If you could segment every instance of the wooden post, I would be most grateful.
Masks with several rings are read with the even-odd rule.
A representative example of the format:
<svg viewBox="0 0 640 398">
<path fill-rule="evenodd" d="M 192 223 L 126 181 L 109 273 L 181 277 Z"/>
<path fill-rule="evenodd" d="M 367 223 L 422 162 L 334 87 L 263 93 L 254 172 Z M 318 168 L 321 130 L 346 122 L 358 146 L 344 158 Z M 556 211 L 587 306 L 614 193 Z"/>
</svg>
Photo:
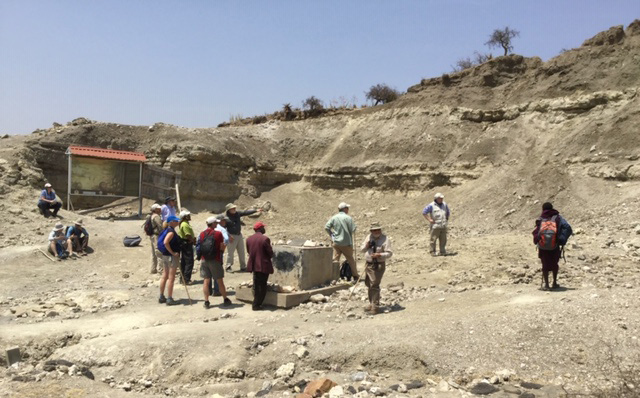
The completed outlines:
<svg viewBox="0 0 640 398">
<path fill-rule="evenodd" d="M 70 211 L 71 196 L 72 166 L 72 155 L 70 151 L 68 151 L 68 174 L 67 205 L 67 211 Z"/>
<path fill-rule="evenodd" d="M 177 203 L 178 207 L 177 212 L 181 211 L 182 207 L 181 208 L 181 203 L 179 191 L 179 186 L 177 182 L 175 186 L 176 194 Z"/>
<path fill-rule="evenodd" d="M 142 205 L 143 199 L 142 192 L 142 188 L 143 168 L 143 163 L 140 163 L 139 176 L 139 209 L 138 216 L 141 217 L 142 215 Z"/>
</svg>

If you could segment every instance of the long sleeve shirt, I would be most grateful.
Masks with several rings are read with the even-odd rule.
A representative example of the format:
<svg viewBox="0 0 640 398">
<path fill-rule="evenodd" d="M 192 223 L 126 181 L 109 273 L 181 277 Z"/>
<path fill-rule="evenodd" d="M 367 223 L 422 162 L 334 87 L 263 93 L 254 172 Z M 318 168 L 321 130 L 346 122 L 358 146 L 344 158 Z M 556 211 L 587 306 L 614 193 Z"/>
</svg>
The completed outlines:
<svg viewBox="0 0 640 398">
<path fill-rule="evenodd" d="M 228 246 L 229 242 L 229 234 L 226 228 L 218 224 L 215 229 L 217 231 L 221 232 L 223 236 L 225 246 Z"/>
<path fill-rule="evenodd" d="M 163 222 L 167 222 L 166 221 L 169 216 L 176 216 L 176 208 L 171 206 L 166 205 L 168 204 L 163 204 L 161 208 L 161 217 Z"/>
<path fill-rule="evenodd" d="M 330 218 L 325 226 L 325 230 L 331 237 L 334 244 L 338 246 L 353 246 L 355 242 L 353 242 L 353 235 L 356 230 L 356 226 L 352 218 L 347 214 L 343 212 L 339 212 Z"/>
<path fill-rule="evenodd" d="M 386 262 L 393 254 L 390 240 L 389 240 L 385 234 L 381 234 L 381 236 L 374 240 L 376 244 L 375 253 L 380 253 L 381 255 L 377 260 L 381 263 Z M 373 262 L 374 259 L 370 256 L 374 253 L 374 249 L 370 247 L 369 243 L 372 239 L 372 235 L 370 233 L 361 244 L 360 251 L 365 254 L 365 261 L 369 263 Z"/>
<path fill-rule="evenodd" d="M 241 228 L 243 224 L 240 217 L 242 217 L 253 214 L 257 212 L 257 210 L 246 210 L 242 211 L 236 211 L 233 215 L 227 210 L 226 215 L 230 221 L 227 221 L 226 228 L 229 234 L 234 235 L 241 235 Z"/>
</svg>

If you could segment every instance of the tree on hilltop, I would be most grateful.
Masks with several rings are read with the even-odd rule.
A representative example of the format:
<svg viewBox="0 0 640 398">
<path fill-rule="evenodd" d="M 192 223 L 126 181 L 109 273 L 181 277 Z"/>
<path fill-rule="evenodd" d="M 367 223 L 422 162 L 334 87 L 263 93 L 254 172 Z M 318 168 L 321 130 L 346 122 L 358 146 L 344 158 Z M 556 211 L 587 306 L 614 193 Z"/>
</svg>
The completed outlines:
<svg viewBox="0 0 640 398">
<path fill-rule="evenodd" d="M 392 88 L 385 84 L 378 84 L 371 87 L 369 91 L 365 93 L 367 100 L 375 101 L 374 106 L 378 105 L 380 103 L 384 104 L 392 101 L 398 98 L 400 94 L 398 91 Z"/>
<path fill-rule="evenodd" d="M 507 26 L 503 29 L 496 29 L 491 35 L 489 40 L 484 44 L 492 48 L 495 47 L 502 47 L 504 51 L 504 55 L 508 55 L 509 52 L 513 51 L 512 39 L 519 36 L 520 32 L 516 30 L 512 29 Z"/>
</svg>

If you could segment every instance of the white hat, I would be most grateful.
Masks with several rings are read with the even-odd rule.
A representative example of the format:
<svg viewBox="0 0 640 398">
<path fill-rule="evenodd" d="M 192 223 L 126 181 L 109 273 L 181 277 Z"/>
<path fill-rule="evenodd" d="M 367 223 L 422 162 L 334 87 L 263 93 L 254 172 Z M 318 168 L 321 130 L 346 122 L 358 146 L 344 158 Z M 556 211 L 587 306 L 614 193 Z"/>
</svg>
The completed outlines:
<svg viewBox="0 0 640 398">
<path fill-rule="evenodd" d="M 444 199 L 444 195 L 441 193 L 437 193 L 434 195 L 434 199 L 438 199 L 440 198 Z"/>
<path fill-rule="evenodd" d="M 54 230 L 56 231 L 60 231 L 64 229 L 64 225 L 62 223 L 59 223 L 55 224 Z"/>
<path fill-rule="evenodd" d="M 49 188 L 53 186 L 49 183 L 47 183 L 43 186 L 46 188 Z"/>
<path fill-rule="evenodd" d="M 162 207 L 159 204 L 155 203 L 151 206 L 151 211 L 153 211 L 157 209 L 159 209 Z"/>
<path fill-rule="evenodd" d="M 190 211 L 186 210 L 182 210 L 179 215 L 180 218 L 182 218 L 191 214 Z"/>
<path fill-rule="evenodd" d="M 350 208 L 350 205 L 349 204 L 345 202 L 341 202 L 338 206 L 338 209 L 341 210 L 345 209 L 346 208 Z"/>
<path fill-rule="evenodd" d="M 213 223 L 218 223 L 219 220 L 218 219 L 216 216 L 209 216 L 211 217 L 207 218 L 206 223 L 208 225 L 215 224 Z"/>
</svg>

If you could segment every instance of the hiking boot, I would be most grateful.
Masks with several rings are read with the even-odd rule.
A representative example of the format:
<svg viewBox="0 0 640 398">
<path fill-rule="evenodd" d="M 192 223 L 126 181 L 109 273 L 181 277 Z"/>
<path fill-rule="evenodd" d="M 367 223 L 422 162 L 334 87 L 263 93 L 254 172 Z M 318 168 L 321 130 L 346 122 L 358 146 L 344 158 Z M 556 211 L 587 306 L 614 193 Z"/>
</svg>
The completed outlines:
<svg viewBox="0 0 640 398">
<path fill-rule="evenodd" d="M 264 309 L 262 306 L 252 306 L 252 310 L 255 311 L 260 311 Z"/>
<path fill-rule="evenodd" d="M 229 272 L 231 272 L 232 266 L 230 265 L 226 267 L 225 270 Z"/>
<path fill-rule="evenodd" d="M 551 289 L 559 289 L 560 287 L 560 285 L 556 283 L 553 283 L 551 287 Z"/>
<path fill-rule="evenodd" d="M 372 306 L 371 307 L 367 312 L 366 310 L 367 314 L 371 315 L 375 315 L 379 313 L 380 312 L 378 307 Z"/>
<path fill-rule="evenodd" d="M 209 309 L 210 307 L 210 303 L 209 301 L 205 301 L 204 303 L 204 307 L 205 309 Z"/>
<path fill-rule="evenodd" d="M 371 309 L 371 305 L 369 305 L 371 304 L 367 305 L 363 308 L 364 310 L 364 312 L 368 313 Z"/>
<path fill-rule="evenodd" d="M 160 295 L 159 300 L 158 298 L 158 302 L 162 304 L 165 303 L 166 303 L 167 300 L 166 299 L 164 295 Z"/>
<path fill-rule="evenodd" d="M 232 305 L 232 303 L 230 299 L 229 298 L 225 298 L 223 304 L 223 306 L 227 307 Z"/>
<path fill-rule="evenodd" d="M 543 291 L 548 291 L 552 289 L 550 287 L 547 283 L 545 286 L 540 289 Z"/>
<path fill-rule="evenodd" d="M 177 303 L 172 297 L 168 297 L 166 300 L 166 305 L 170 306 L 178 304 Z"/>
<path fill-rule="evenodd" d="M 430 252 L 430 254 L 432 257 L 436 257 L 437 256 L 436 252 Z"/>
</svg>

